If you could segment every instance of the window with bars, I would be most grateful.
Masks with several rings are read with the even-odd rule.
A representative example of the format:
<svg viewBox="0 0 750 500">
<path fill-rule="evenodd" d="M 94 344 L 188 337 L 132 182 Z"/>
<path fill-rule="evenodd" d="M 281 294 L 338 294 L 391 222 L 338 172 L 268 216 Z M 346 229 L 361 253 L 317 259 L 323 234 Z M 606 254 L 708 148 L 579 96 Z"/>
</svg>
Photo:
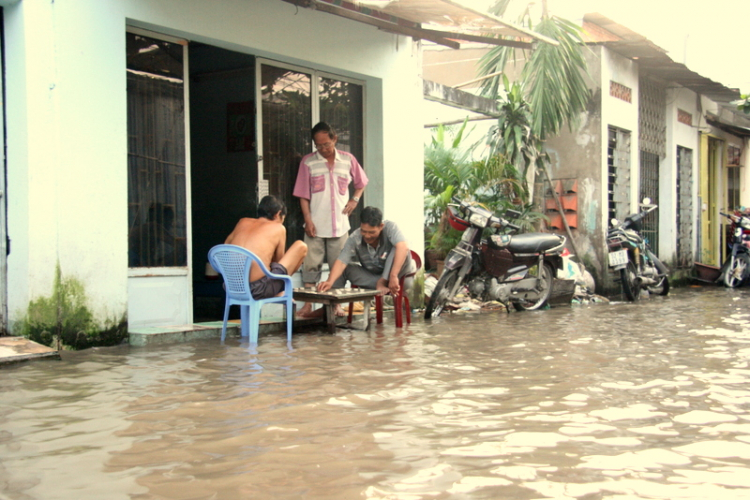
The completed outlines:
<svg viewBox="0 0 750 500">
<path fill-rule="evenodd" d="M 631 137 L 630 132 L 610 126 L 608 132 L 608 218 L 622 220 L 629 214 L 630 204 L 629 200 L 630 184 L 630 147 Z"/>
<path fill-rule="evenodd" d="M 730 166 L 726 168 L 727 176 L 726 183 L 727 181 L 727 189 L 726 210 L 733 211 L 741 206 L 740 197 L 740 168 L 737 166 Z"/>
<path fill-rule="evenodd" d="M 677 212 L 676 216 L 677 238 L 676 246 L 677 250 L 677 266 L 681 268 L 688 268 L 693 265 L 692 252 L 693 226 L 692 187 L 693 157 L 693 150 L 688 148 L 677 146 Z"/>
<path fill-rule="evenodd" d="M 187 243 L 185 125 L 183 66 L 183 47 L 178 44 L 127 32 L 128 175 L 129 267 L 187 267 Z"/>
</svg>

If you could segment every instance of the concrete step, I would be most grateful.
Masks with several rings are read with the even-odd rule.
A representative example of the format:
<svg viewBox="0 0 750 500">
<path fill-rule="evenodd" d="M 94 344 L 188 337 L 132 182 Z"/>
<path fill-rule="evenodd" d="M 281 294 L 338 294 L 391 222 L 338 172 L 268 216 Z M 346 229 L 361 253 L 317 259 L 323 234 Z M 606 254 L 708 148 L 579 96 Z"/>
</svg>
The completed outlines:
<svg viewBox="0 0 750 500">
<path fill-rule="evenodd" d="M 129 332 L 129 345 L 143 347 L 141 346 L 186 342 L 202 339 L 220 339 L 223 322 L 218 321 L 185 325 L 150 327 L 130 327 Z M 286 323 L 283 317 L 261 319 L 259 334 L 286 332 Z M 327 327 L 322 318 L 313 318 L 311 319 L 295 319 L 293 328 L 320 326 L 322 331 Z M 240 320 L 229 320 L 227 327 L 227 337 L 240 337 Z M 362 321 L 361 312 L 354 312 L 353 321 L 355 325 Z M 393 318 L 393 310 L 385 310 L 384 311 L 384 318 Z M 371 326 L 375 326 L 375 312 L 373 307 L 371 311 Z M 340 317 L 336 319 L 337 324 L 346 324 L 347 317 Z"/>
<path fill-rule="evenodd" d="M 0 365 L 8 365 L 32 360 L 45 359 L 60 359 L 59 351 L 40 344 L 24 337 L 10 336 L 5 337 L 0 337 Z"/>
</svg>

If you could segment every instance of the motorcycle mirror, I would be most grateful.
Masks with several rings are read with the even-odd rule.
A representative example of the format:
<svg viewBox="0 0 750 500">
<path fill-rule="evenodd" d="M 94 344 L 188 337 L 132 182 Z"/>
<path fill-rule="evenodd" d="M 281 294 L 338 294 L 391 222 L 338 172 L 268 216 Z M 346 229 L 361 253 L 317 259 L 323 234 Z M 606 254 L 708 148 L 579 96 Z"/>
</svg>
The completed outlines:
<svg viewBox="0 0 750 500">
<path fill-rule="evenodd" d="M 614 218 L 612 218 L 610 222 L 613 227 L 615 227 L 619 225 L 619 223 L 618 219 Z"/>
<path fill-rule="evenodd" d="M 651 205 L 651 199 L 649 197 L 645 197 L 644 199 L 643 197 L 642 205 L 646 206 Z"/>
</svg>

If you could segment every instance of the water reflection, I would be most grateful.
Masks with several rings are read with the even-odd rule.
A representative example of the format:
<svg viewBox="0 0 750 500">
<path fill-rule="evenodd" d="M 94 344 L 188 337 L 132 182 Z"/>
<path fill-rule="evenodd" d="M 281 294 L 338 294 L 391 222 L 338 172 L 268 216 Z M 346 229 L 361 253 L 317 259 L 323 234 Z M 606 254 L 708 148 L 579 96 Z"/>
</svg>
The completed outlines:
<svg viewBox="0 0 750 500">
<path fill-rule="evenodd" d="M 0 371 L 0 457 L 0 495 L 15 499 L 94 498 L 184 499 L 309 498 L 313 499 L 572 498 L 750 498 L 750 367 L 750 311 L 745 307 L 750 291 L 707 288 L 679 290 L 673 295 L 636 304 L 611 304 L 533 312 L 449 317 L 396 330 L 389 321 L 370 332 L 299 333 L 290 350 L 282 334 L 265 337 L 257 349 L 237 340 L 145 348 L 120 347 L 65 354 L 62 362 L 42 362 Z"/>
</svg>

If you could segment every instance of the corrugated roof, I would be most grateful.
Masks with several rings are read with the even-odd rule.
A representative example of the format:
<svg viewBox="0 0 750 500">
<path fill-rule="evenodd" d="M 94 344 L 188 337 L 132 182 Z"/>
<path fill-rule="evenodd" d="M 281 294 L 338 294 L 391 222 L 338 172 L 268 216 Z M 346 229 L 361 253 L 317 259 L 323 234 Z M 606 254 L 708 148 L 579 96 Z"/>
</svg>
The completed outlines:
<svg viewBox="0 0 750 500">
<path fill-rule="evenodd" d="M 740 93 L 738 89 L 730 88 L 701 75 L 691 70 L 683 64 L 674 61 L 667 55 L 667 51 L 658 46 L 643 36 L 625 27 L 598 13 L 591 13 L 584 16 L 584 38 L 587 43 L 602 44 L 617 53 L 632 60 L 637 60 L 641 73 L 660 79 L 667 82 L 674 82 L 695 92 L 706 96 L 718 103 L 725 104 L 740 98 Z"/>
<path fill-rule="evenodd" d="M 493 15 L 475 10 L 457 0 L 282 0 L 296 5 L 337 15 L 416 38 L 422 38 L 456 48 L 461 40 L 474 42 L 530 48 L 532 42 L 539 41 L 556 45 L 558 42 L 527 29 L 507 22 Z"/>
</svg>

